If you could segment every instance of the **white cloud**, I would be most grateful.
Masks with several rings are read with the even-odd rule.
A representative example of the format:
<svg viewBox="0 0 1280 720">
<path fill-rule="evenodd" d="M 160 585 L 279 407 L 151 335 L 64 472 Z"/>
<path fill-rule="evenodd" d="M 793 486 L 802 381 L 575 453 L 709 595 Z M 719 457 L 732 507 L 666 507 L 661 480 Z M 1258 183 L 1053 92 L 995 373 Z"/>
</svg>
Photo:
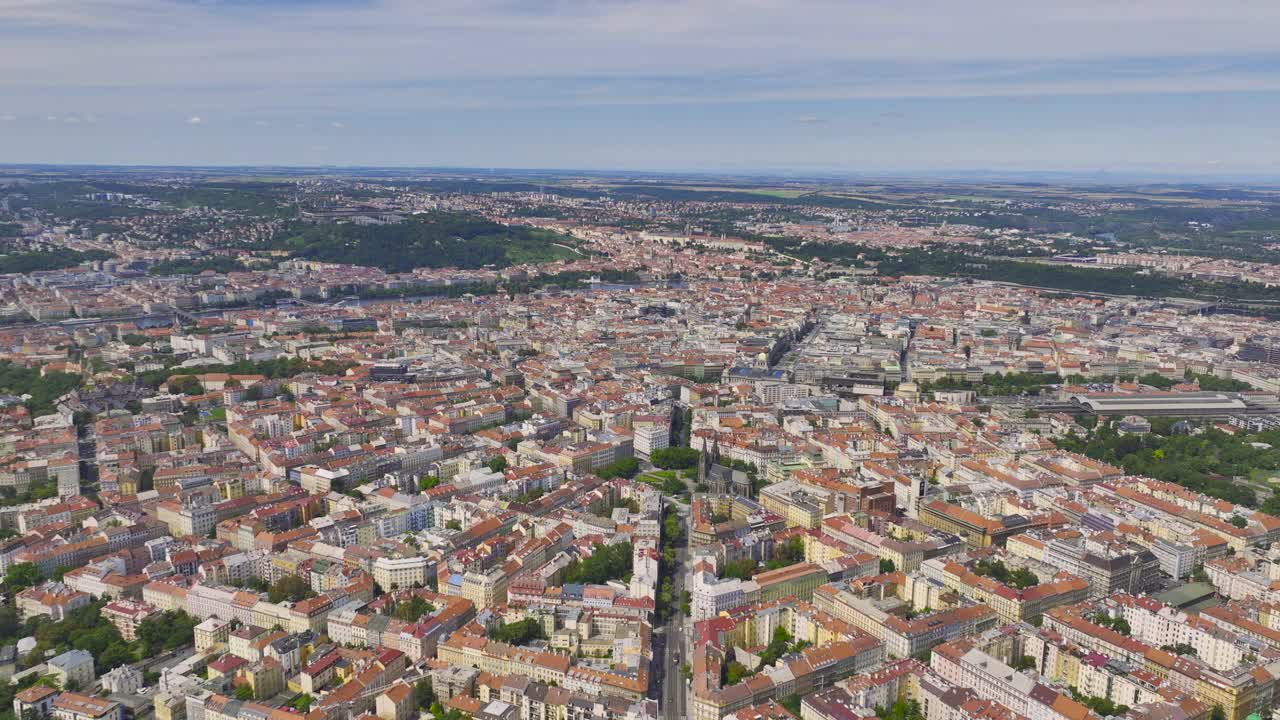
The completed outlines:
<svg viewBox="0 0 1280 720">
<path fill-rule="evenodd" d="M 333 0 L 321 3 L 205 0 L 0 0 L 0 98 L 35 121 L 47 115 L 71 142 L 43 147 L 14 132 L 0 133 L 0 154 L 28 158 L 249 162 L 258 160 L 408 162 L 395 136 L 414 123 L 439 131 L 412 135 L 422 158 L 457 164 L 513 163 L 545 167 L 546 157 L 586 167 L 733 168 L 980 166 L 1051 161 L 1097 166 L 1176 154 L 1187 167 L 1231 167 L 1260 162 L 1256 149 L 1268 140 L 1256 132 L 1191 132 L 1197 113 L 1153 113 L 1155 133 L 1127 142 L 1136 95 L 1214 93 L 1280 92 L 1280 53 L 1274 42 L 1280 4 L 1243 0 L 1076 0 L 1067 3 L 826 0 Z M 672 124 L 638 129 L 649 140 L 627 149 L 588 113 L 574 114 L 562 132 L 550 132 L 552 112 L 503 138 L 476 139 L 467 116 L 438 111 L 637 105 L 636 122 L 671 109 Z M 893 122 L 896 115 L 822 105 L 831 101 L 1001 97 L 971 128 L 954 128 L 925 111 L 908 110 L 909 123 Z M 1043 107 L 1003 105 L 1004 98 L 1115 95 L 1125 106 L 1078 124 L 1084 107 L 1105 108 L 1113 101 L 1080 96 L 1081 113 L 1064 113 L 1061 132 L 1047 132 Z M 766 103 L 767 122 L 726 129 L 713 115 L 674 107 L 709 103 Z M 168 132 L 190 138 L 254 127 L 279 130 L 243 133 L 246 143 L 150 143 Z M 88 126 L 62 126 L 68 116 L 91 123 L 86 107 L 111 123 L 113 142 L 101 142 Z M 835 124 L 884 129 L 841 143 L 822 143 Z M 1228 122 L 1249 123 L 1233 98 L 1221 95 Z M 795 142 L 777 136 L 777 123 L 805 129 Z M 302 117 L 294 144 L 272 142 Z M 333 150 L 309 149 L 311 136 L 335 139 Z M 926 126 L 905 143 L 892 139 L 905 126 Z M 181 110 L 210 107 L 218 122 Z M 361 129 L 352 133 L 316 132 L 344 125 Z M 542 155 L 526 148 L 552 141 Z M 448 57 L 448 63 L 422 62 L 427 57 Z M 182 121 L 202 127 L 181 132 Z"/>
<path fill-rule="evenodd" d="M 1280 25 L 1280 3 L 1189 0 L 1083 0 L 1053 4 L 992 0 L 979 4 L 924 0 L 899 4 L 876 0 L 657 0 L 533 3 L 522 0 L 423 0 L 306 4 L 189 2 L 182 0 L 0 0 L 0 65 L 11 70 L 0 78 L 0 92 L 23 101 L 53 98 L 68 107 L 45 109 L 67 113 L 91 96 L 127 111 L 155 109 L 181 96 L 206 97 L 233 112 L 318 110 L 358 104 L 373 111 L 451 107 L 704 102 L 707 95 L 729 101 L 804 98 L 994 95 L 1015 84 L 1036 87 L 1069 84 L 1079 93 L 1109 93 L 1127 77 L 1133 92 L 1166 92 L 1195 75 L 1193 90 L 1273 89 L 1277 85 L 1274 28 Z M 450 63 L 420 63 L 427 49 Z M 906 95 L 901 86 L 911 84 L 919 95 Z"/>
<path fill-rule="evenodd" d="M 339 121 L 331 122 L 331 127 L 340 129 L 346 127 L 345 124 Z"/>
<path fill-rule="evenodd" d="M 9 122 L 16 121 L 17 119 L 16 115 L 5 113 L 7 114 L 0 114 L 0 121 Z"/>
</svg>

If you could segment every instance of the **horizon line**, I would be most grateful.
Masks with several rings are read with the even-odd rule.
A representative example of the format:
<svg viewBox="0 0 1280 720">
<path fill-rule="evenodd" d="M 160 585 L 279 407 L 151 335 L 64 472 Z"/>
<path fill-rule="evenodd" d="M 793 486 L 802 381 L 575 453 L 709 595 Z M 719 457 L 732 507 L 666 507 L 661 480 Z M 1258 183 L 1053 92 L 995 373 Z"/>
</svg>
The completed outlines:
<svg viewBox="0 0 1280 720">
<path fill-rule="evenodd" d="M 1151 183 L 1175 185 L 1196 184 L 1207 182 L 1245 182 L 1280 185 L 1280 172 L 1217 171 L 1197 172 L 1168 170 L 1102 169 L 1093 170 L 954 168 L 949 169 L 836 171 L 776 168 L 740 169 L 657 169 L 542 167 L 494 167 L 441 165 L 284 164 L 275 163 L 249 164 L 64 163 L 0 163 L 0 171 L 31 169 L 104 169 L 192 171 L 219 170 L 334 172 L 352 173 L 362 171 L 401 172 L 449 172 L 470 175 L 544 173 L 558 175 L 681 177 L 706 177 L 803 182 L 874 180 L 888 178 L 900 180 L 921 179 L 972 182 L 1002 178 L 1022 178 L 1017 182 L 1028 182 L 1037 177 L 1060 182 L 1073 180 L 1087 184 L 1136 184 Z"/>
</svg>

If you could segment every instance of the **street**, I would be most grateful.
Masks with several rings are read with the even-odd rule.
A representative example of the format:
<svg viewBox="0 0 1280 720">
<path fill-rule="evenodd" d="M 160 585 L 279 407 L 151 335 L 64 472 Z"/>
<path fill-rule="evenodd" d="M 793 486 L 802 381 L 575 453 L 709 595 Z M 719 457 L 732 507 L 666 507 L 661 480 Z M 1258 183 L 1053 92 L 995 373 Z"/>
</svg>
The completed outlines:
<svg viewBox="0 0 1280 720">
<path fill-rule="evenodd" d="M 689 661 L 688 646 L 685 628 L 685 618 L 680 606 L 684 588 L 684 567 L 688 554 L 687 507 L 673 500 L 668 500 L 683 529 L 681 543 L 677 548 L 675 565 L 673 569 L 673 597 L 667 621 L 661 630 L 660 641 L 662 645 L 661 657 L 656 669 L 656 679 L 660 686 L 659 704 L 663 717 L 669 720 L 677 720 L 687 717 L 687 688 L 685 678 L 681 671 L 682 664 Z"/>
</svg>

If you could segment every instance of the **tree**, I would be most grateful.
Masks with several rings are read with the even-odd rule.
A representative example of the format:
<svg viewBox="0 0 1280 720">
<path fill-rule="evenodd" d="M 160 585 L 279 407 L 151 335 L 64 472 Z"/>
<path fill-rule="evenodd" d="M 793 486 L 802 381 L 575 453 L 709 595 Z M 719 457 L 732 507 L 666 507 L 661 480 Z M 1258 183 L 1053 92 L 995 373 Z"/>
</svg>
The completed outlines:
<svg viewBox="0 0 1280 720">
<path fill-rule="evenodd" d="M 545 495 L 546 491 L 542 488 L 538 487 L 514 497 L 512 502 L 523 503 L 532 503 Z"/>
<path fill-rule="evenodd" d="M 253 688 L 246 683 L 237 687 L 234 694 L 235 698 L 242 701 L 250 701 L 254 699 L 254 695 Z"/>
<path fill-rule="evenodd" d="M 1210 496 L 1248 507 L 1257 507 L 1258 495 L 1250 484 L 1233 481 L 1236 476 L 1249 476 L 1258 472 L 1280 470 L 1280 450 L 1275 445 L 1280 439 L 1280 431 L 1273 430 L 1253 435 L 1232 435 L 1213 428 L 1193 435 L 1179 431 L 1170 418 L 1151 418 L 1152 432 L 1144 435 L 1121 434 L 1104 423 L 1083 438 L 1073 436 L 1056 438 L 1055 443 L 1061 448 L 1121 467 L 1126 474 L 1146 476 L 1173 483 Z M 1267 509 L 1280 509 L 1280 501 Z"/>
<path fill-rule="evenodd" d="M 784 626 L 779 625 L 774 631 L 772 638 L 760 656 L 762 664 L 772 666 L 787 652 L 790 646 L 791 636 Z"/>
<path fill-rule="evenodd" d="M 502 225 L 477 215 L 447 212 L 432 212 L 414 215 L 402 222 L 387 225 L 317 224 L 301 228 L 291 237 L 284 237 L 284 246 L 296 256 L 314 260 L 378 267 L 389 272 L 406 272 L 418 267 L 451 267 L 474 269 L 490 266 L 504 268 L 514 264 L 576 258 L 577 253 L 562 246 L 576 244 L 573 239 L 550 231 L 519 225 Z M 511 281 L 507 283 L 513 291 L 522 289 L 519 282 Z"/>
<path fill-rule="evenodd" d="M 456 519 L 451 519 L 446 522 L 446 528 L 454 530 L 461 530 L 462 526 L 460 521 Z"/>
<path fill-rule="evenodd" d="M 526 618 L 519 621 L 500 624 L 488 632 L 490 639 L 514 645 L 524 645 L 535 639 L 546 639 L 541 623 L 535 618 Z"/>
<path fill-rule="evenodd" d="M 1177 381 L 1165 377 L 1157 373 L 1153 372 L 1137 378 L 1140 383 L 1146 385 L 1162 390 L 1166 390 L 1177 384 Z"/>
<path fill-rule="evenodd" d="M 201 621 L 183 611 L 179 610 L 165 612 L 147 619 L 140 623 L 137 630 L 137 641 L 140 657 L 152 657 L 166 651 L 176 649 L 192 643 L 194 639 L 194 628 Z"/>
<path fill-rule="evenodd" d="M 895 563 L 891 560 L 887 559 L 881 559 L 879 562 L 879 572 L 882 574 L 892 573 L 896 571 Z"/>
<path fill-rule="evenodd" d="M 564 569 L 563 583 L 603 584 L 611 580 L 620 580 L 629 577 L 632 566 L 633 546 L 629 543 L 606 545 L 598 543 L 594 547 L 591 555 L 582 559 L 573 561 Z"/>
<path fill-rule="evenodd" d="M 663 519 L 663 524 L 661 534 L 661 539 L 664 545 L 672 545 L 678 543 L 683 533 L 683 528 L 679 521 L 677 513 L 671 512 L 667 512 Z"/>
<path fill-rule="evenodd" d="M 117 667 L 134 662 L 136 658 L 133 649 L 123 642 L 111 642 L 95 661 L 106 667 L 111 668 Z"/>
<path fill-rule="evenodd" d="M 44 620 L 37 621 L 25 629 L 36 639 L 36 647 L 32 654 L 37 662 L 41 661 L 45 652 L 51 650 L 61 652 L 70 649 L 84 650 L 94 657 L 97 672 L 102 673 L 124 664 L 132 662 L 140 655 L 144 655 L 142 642 L 132 646 L 124 641 L 117 630 L 100 612 L 106 600 L 99 600 L 69 612 L 63 620 L 55 622 Z M 19 627 L 18 632 L 24 634 L 23 628 Z"/>
<path fill-rule="evenodd" d="M 0 644 L 14 644 L 24 633 L 24 626 L 20 620 L 16 608 L 11 604 L 0 605 Z"/>
<path fill-rule="evenodd" d="M 1096 427 L 1098 423 L 1098 416 L 1094 415 L 1078 415 L 1073 418 L 1076 424 L 1086 429 L 1092 429 Z"/>
<path fill-rule="evenodd" d="M 54 413 L 56 400 L 81 385 L 81 375 L 56 371 L 52 371 L 42 374 L 40 367 L 27 367 L 5 360 L 0 362 L 0 394 L 19 395 L 30 395 L 29 399 L 24 403 L 33 418 Z M 0 266 L 5 265 L 5 260 L 14 255 L 0 256 Z"/>
<path fill-rule="evenodd" d="M 392 613 L 392 616 L 407 622 L 416 622 L 425 615 L 434 612 L 435 607 L 418 595 L 414 595 L 408 600 L 397 603 Z"/>
<path fill-rule="evenodd" d="M 1021 590 L 1038 585 L 1039 581 L 1038 577 L 1032 572 L 1025 568 L 1018 568 L 1010 572 L 1008 584 L 1013 587 Z"/>
<path fill-rule="evenodd" d="M 434 488 L 440 484 L 440 479 L 436 475 L 426 474 L 419 479 L 418 487 L 421 492 L 425 492 Z"/>
<path fill-rule="evenodd" d="M 918 702 L 914 701 L 898 700 L 890 708 L 878 707 L 875 708 L 876 715 L 882 720 L 923 720 L 924 717 Z"/>
<path fill-rule="evenodd" d="M 634 498 L 620 498 L 611 503 L 610 510 L 618 508 L 624 508 L 631 513 L 639 513 L 641 508 L 639 502 Z"/>
<path fill-rule="evenodd" d="M 801 536 L 797 535 L 790 538 L 776 549 L 774 557 L 784 565 L 797 563 L 804 560 L 804 542 Z"/>
<path fill-rule="evenodd" d="M 498 473 L 504 472 L 508 465 L 507 459 L 503 456 L 499 455 L 489 460 L 486 464 L 490 471 Z"/>
<path fill-rule="evenodd" d="M 681 421 L 680 424 L 679 445 L 682 447 L 690 447 L 693 413 L 692 408 L 685 408 L 680 414 Z"/>
<path fill-rule="evenodd" d="M 730 685 L 735 685 L 755 673 L 745 666 L 732 660 L 727 663 L 725 684 Z"/>
<path fill-rule="evenodd" d="M 596 473 L 597 476 L 604 479 L 620 478 L 632 478 L 638 473 L 640 468 L 639 461 L 633 457 L 626 457 L 617 460 L 599 469 Z"/>
<path fill-rule="evenodd" d="M 1105 717 L 1117 716 L 1121 716 L 1127 713 L 1129 709 L 1127 705 L 1117 704 L 1107 698 L 1091 696 L 1085 696 L 1073 687 L 1070 690 L 1073 698 L 1098 714 Z"/>
<path fill-rule="evenodd" d="M 1205 391 L 1228 392 L 1238 392 L 1252 389 L 1249 384 L 1241 380 L 1226 378 L 1222 378 L 1212 375 L 1192 373 L 1188 380 L 1193 380 L 1198 383 L 1201 389 Z"/>
<path fill-rule="evenodd" d="M 10 566 L 5 575 L 5 584 L 12 591 L 20 590 L 38 584 L 42 579 L 40 571 L 34 563 L 28 562 L 20 562 Z"/>
<path fill-rule="evenodd" d="M 1237 514 L 1231 517 L 1229 521 L 1231 525 L 1237 528 L 1244 528 L 1248 526 L 1248 520 L 1242 516 Z"/>
<path fill-rule="evenodd" d="M 294 602 L 316 596 L 305 579 L 296 575 L 286 575 L 273 584 L 268 591 L 268 600 L 273 603 L 278 603 L 288 600 Z"/>
<path fill-rule="evenodd" d="M 1022 671 L 1031 670 L 1036 668 L 1036 663 L 1035 658 L 1029 655 L 1022 655 L 1016 658 L 1012 666 L 1014 670 Z"/>
<path fill-rule="evenodd" d="M 757 565 L 754 559 L 748 558 L 743 558 L 726 562 L 720 570 L 720 576 L 723 578 L 734 578 L 742 580 L 749 580 L 755 572 Z"/>
<path fill-rule="evenodd" d="M 167 387 L 169 393 L 176 395 L 184 394 L 190 396 L 199 395 L 204 392 L 202 385 L 194 376 L 188 375 L 182 375 L 170 380 Z"/>
<path fill-rule="evenodd" d="M 414 685 L 414 698 L 415 706 L 421 710 L 426 710 L 435 702 L 435 698 L 431 683 L 429 679 L 423 679 Z"/>
<path fill-rule="evenodd" d="M 974 564 L 972 571 L 979 576 L 987 576 L 1001 583 L 1017 589 L 1025 589 L 1036 585 L 1040 582 L 1035 574 L 1025 568 L 1019 568 L 1011 570 L 1000 560 L 994 560 L 983 559 Z"/>
<path fill-rule="evenodd" d="M 699 451 L 686 447 L 669 447 L 656 450 L 651 453 L 650 462 L 657 467 L 668 470 L 675 470 L 695 467 L 701 455 Z"/>
<path fill-rule="evenodd" d="M 659 489 L 665 494 L 671 496 L 677 496 L 682 495 L 687 492 L 687 485 L 681 480 L 673 476 L 664 476 L 657 480 L 652 479 L 646 476 L 641 478 L 641 481 Z"/>
<path fill-rule="evenodd" d="M 1108 628 L 1120 634 L 1128 636 L 1131 631 L 1129 623 L 1122 617 L 1112 617 L 1105 612 L 1098 612 L 1089 618 L 1094 624 Z"/>
</svg>

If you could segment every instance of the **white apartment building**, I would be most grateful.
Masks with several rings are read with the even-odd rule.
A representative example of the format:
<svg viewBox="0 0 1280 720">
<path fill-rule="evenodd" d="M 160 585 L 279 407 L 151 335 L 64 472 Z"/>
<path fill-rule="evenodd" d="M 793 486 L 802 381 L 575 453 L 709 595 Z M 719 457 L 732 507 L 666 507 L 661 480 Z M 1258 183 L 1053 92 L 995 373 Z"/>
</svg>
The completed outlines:
<svg viewBox="0 0 1280 720">
<path fill-rule="evenodd" d="M 425 586 L 432 566 L 428 558 L 420 557 L 396 558 L 380 557 L 375 560 L 373 566 L 373 574 L 374 580 L 385 592 L 395 588 L 403 589 L 418 586 Z"/>
<path fill-rule="evenodd" d="M 634 440 L 633 448 L 636 456 L 644 460 L 649 460 L 652 452 L 669 447 L 670 437 L 670 429 L 668 425 L 653 425 L 637 426 L 633 428 Z"/>
</svg>

